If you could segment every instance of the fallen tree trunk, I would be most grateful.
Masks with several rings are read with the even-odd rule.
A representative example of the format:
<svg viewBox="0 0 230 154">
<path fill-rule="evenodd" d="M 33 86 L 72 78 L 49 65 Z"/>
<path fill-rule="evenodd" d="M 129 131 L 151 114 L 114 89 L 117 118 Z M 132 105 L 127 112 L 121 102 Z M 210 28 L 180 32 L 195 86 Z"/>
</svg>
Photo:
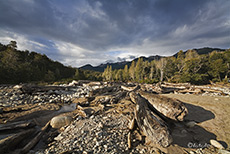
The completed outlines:
<svg viewBox="0 0 230 154">
<path fill-rule="evenodd" d="M 155 109 L 166 117 L 171 119 L 174 120 L 183 121 L 185 116 L 188 114 L 188 110 L 187 109 L 183 103 L 184 102 L 182 102 L 178 100 L 169 98 L 155 94 L 147 93 L 148 92 L 139 91 L 140 95 L 149 101 L 149 102 Z"/>
<path fill-rule="evenodd" d="M 169 146 L 172 142 L 172 138 L 170 134 L 169 130 L 165 122 L 157 115 L 149 109 L 147 104 L 146 100 L 141 97 L 140 95 L 133 92 L 131 92 L 130 95 L 131 100 L 136 104 L 135 114 L 135 118 L 138 126 L 142 132 L 149 140 L 162 146 L 165 147 Z"/>
<path fill-rule="evenodd" d="M 0 131 L 10 130 L 22 128 L 31 127 L 35 125 L 32 121 L 18 121 L 20 122 L 15 122 L 7 124 L 1 124 L 0 127 Z"/>
<path fill-rule="evenodd" d="M 50 125 L 50 120 L 41 130 L 29 143 L 25 146 L 24 147 L 20 152 L 20 154 L 22 154 L 26 153 L 37 144 L 47 129 Z"/>
<path fill-rule="evenodd" d="M 127 87 L 122 85 L 121 88 L 122 89 L 128 91 L 135 91 L 139 89 L 141 88 L 139 87 L 141 86 L 137 85 L 134 87 Z"/>
<path fill-rule="evenodd" d="M 118 88 L 120 87 L 116 86 L 109 86 L 111 87 L 106 87 L 97 89 L 90 92 L 91 97 L 92 96 L 105 95 L 109 93 L 118 91 Z"/>
<path fill-rule="evenodd" d="M 0 140 L 0 153 L 6 153 L 12 150 L 15 150 L 12 148 L 15 148 L 19 143 L 32 134 L 35 133 L 36 130 L 34 129 L 28 129 L 30 130 L 26 130 L 22 132 L 12 135 L 4 139 Z"/>
</svg>

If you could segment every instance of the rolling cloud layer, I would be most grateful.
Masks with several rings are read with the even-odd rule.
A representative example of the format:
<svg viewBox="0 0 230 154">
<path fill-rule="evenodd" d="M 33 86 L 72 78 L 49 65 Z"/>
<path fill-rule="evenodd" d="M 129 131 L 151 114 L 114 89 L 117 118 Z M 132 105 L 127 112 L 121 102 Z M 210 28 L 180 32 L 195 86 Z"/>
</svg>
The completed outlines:
<svg viewBox="0 0 230 154">
<path fill-rule="evenodd" d="M 119 61 L 126 60 L 130 60 L 138 56 L 161 55 L 172 55 L 181 49 L 184 50 L 202 47 L 210 47 L 229 48 L 230 42 L 230 0 L 136 0 L 57 0 L 2 0 L 0 3 L 0 42 L 6 44 L 12 40 L 18 41 L 18 48 L 22 50 L 28 50 L 46 54 L 52 59 L 57 60 L 65 64 L 78 67 L 89 63 L 95 65 L 105 62 L 107 60 Z"/>
</svg>

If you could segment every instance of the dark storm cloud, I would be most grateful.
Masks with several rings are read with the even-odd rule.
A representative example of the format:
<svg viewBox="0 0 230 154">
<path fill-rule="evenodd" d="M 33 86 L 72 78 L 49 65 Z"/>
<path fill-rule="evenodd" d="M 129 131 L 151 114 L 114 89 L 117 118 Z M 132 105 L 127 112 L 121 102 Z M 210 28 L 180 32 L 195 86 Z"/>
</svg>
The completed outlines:
<svg viewBox="0 0 230 154">
<path fill-rule="evenodd" d="M 40 51 L 48 50 L 50 56 L 63 62 L 77 66 L 86 63 L 92 63 L 96 64 L 103 60 L 110 59 L 114 60 L 121 59 L 126 59 L 130 55 L 138 56 L 142 55 L 165 54 L 172 54 L 181 49 L 186 49 L 196 47 L 212 46 L 217 47 L 229 48 L 230 18 L 229 11 L 230 1 L 226 0 L 219 1 L 217 0 L 125 0 L 58 0 L 4 0 L 0 2 L 0 29 L 3 33 L 0 36 L 0 41 L 8 40 L 10 38 L 24 38 L 20 40 L 28 43 L 22 46 L 37 49 Z M 118 55 L 110 55 L 111 51 L 123 51 L 115 53 Z M 32 45 L 29 46 L 30 40 L 32 40 Z"/>
</svg>

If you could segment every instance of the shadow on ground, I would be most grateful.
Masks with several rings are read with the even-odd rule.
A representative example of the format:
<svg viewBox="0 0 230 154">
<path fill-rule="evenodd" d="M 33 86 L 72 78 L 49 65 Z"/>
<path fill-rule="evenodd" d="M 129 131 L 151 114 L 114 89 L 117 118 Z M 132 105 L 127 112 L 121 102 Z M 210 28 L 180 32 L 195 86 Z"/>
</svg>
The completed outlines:
<svg viewBox="0 0 230 154">
<path fill-rule="evenodd" d="M 191 105 L 193 104 L 184 103 L 188 110 L 188 114 L 185 118 L 184 122 L 179 123 L 175 123 L 174 127 L 172 129 L 173 144 L 176 144 L 182 147 L 189 148 L 204 148 L 208 146 L 209 146 L 210 142 L 209 143 L 210 139 L 216 139 L 216 135 L 206 130 L 198 125 L 194 125 L 196 126 L 190 128 L 185 125 L 187 123 L 185 122 L 194 121 L 197 123 L 203 122 L 215 118 L 215 116 L 212 112 L 205 109 L 199 106 Z"/>
<path fill-rule="evenodd" d="M 191 105 L 193 104 L 184 103 L 186 107 L 188 110 L 188 114 L 185 118 L 185 122 L 186 120 L 190 121 L 194 121 L 198 123 L 203 122 L 208 120 L 216 118 L 215 117 L 215 115 L 210 111 L 203 108 L 199 106 Z"/>
</svg>

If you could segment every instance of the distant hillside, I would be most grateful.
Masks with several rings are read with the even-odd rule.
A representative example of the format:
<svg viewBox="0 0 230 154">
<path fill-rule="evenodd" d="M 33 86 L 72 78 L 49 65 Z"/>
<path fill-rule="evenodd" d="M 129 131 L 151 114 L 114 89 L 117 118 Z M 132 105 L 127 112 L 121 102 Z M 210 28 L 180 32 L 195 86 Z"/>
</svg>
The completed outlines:
<svg viewBox="0 0 230 154">
<path fill-rule="evenodd" d="M 125 62 L 121 62 L 111 63 L 101 64 L 97 66 L 95 66 L 95 67 L 89 64 L 85 65 L 79 68 L 82 69 L 87 70 L 91 70 L 96 71 L 103 72 L 104 70 L 107 66 L 107 65 L 111 65 L 113 69 L 124 69 L 125 65 L 126 65 L 130 66 L 132 62 L 133 61 L 123 61 Z M 225 49 L 214 48 L 210 48 L 206 47 L 205 48 L 195 49 L 192 50 L 196 50 L 198 54 L 203 55 L 201 54 L 206 54 L 210 53 L 215 50 L 218 51 L 225 51 Z M 146 57 L 141 57 L 139 58 L 143 58 L 144 61 L 149 61 L 149 62 L 153 60 L 158 60 L 163 56 L 159 56 L 158 55 L 154 56 Z M 133 60 L 136 62 L 139 59 L 137 58 Z M 177 53 L 174 55 L 172 56 L 177 57 Z M 185 53 L 187 52 L 186 50 Z"/>
<path fill-rule="evenodd" d="M 132 62 L 132 61 L 124 61 L 122 62 L 110 63 L 102 64 L 98 65 L 100 66 L 95 66 L 95 67 L 89 64 L 85 65 L 79 68 L 82 69 L 87 70 L 91 70 L 96 71 L 103 72 L 104 70 L 107 66 L 107 65 L 111 65 L 113 69 L 123 69 L 125 66 L 126 65 L 130 66 Z M 140 57 L 143 58 L 144 61 L 148 61 L 157 60 L 161 58 L 161 56 L 155 55 L 157 56 L 144 57 Z M 139 59 L 137 58 L 133 60 L 134 62 L 135 60 L 135 62 Z"/>
<path fill-rule="evenodd" d="M 211 53 L 213 50 L 214 52 L 214 50 L 219 52 L 220 51 L 224 51 L 227 49 L 213 48 L 206 47 L 204 48 L 196 49 L 192 49 L 194 50 L 200 55 Z M 173 56 L 177 57 L 177 54 L 179 53 L 177 53 L 174 55 Z M 188 50 L 184 52 L 185 54 Z"/>
<path fill-rule="evenodd" d="M 17 83 L 34 82 L 32 81 L 39 82 L 51 82 L 67 78 L 73 77 L 75 74 L 76 69 L 69 67 L 67 67 L 60 63 L 56 61 L 53 61 L 46 56 L 35 52 L 23 51 L 17 50 L 17 44 L 15 41 L 11 41 L 8 45 L 4 45 L 0 43 L 0 84 L 8 84 Z"/>
</svg>

